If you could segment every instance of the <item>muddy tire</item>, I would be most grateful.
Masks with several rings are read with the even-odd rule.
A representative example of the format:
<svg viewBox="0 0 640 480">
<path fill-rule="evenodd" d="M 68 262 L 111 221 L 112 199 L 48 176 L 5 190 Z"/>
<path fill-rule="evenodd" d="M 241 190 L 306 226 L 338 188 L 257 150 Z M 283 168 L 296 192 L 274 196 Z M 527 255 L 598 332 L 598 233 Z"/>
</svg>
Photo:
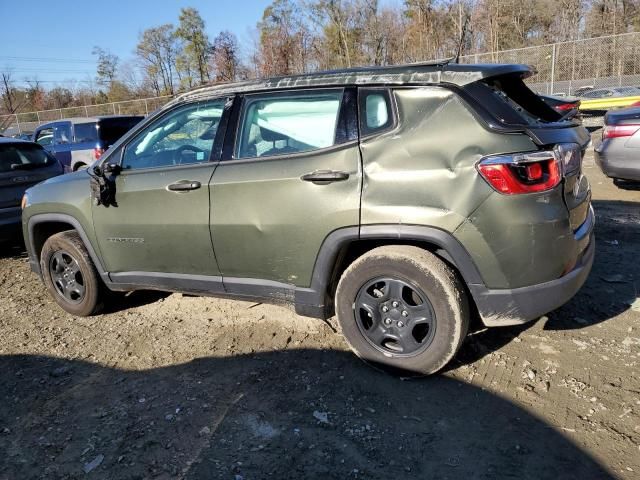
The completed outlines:
<svg viewBox="0 0 640 480">
<path fill-rule="evenodd" d="M 59 306 L 68 313 L 78 316 L 88 316 L 98 313 L 102 308 L 102 285 L 94 265 L 79 235 L 74 231 L 66 231 L 54 235 L 47 239 L 41 252 L 40 267 L 45 285 Z"/>
<path fill-rule="evenodd" d="M 456 354 L 467 333 L 470 315 L 466 291 L 455 271 L 432 253 L 414 246 L 384 246 L 372 250 L 354 261 L 341 276 L 336 293 L 336 311 L 344 336 L 356 354 L 367 363 L 401 374 L 418 375 L 430 375 L 442 369 Z"/>
</svg>

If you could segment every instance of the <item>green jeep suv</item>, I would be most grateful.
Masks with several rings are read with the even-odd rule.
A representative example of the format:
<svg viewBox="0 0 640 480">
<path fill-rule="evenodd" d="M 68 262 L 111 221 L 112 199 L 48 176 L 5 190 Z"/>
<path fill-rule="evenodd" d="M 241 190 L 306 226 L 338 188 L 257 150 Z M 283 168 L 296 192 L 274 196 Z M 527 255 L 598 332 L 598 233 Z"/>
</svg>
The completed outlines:
<svg viewBox="0 0 640 480">
<path fill-rule="evenodd" d="M 52 179 L 28 190 L 24 199 L 23 226 L 31 265 L 64 311 L 81 316 L 98 313 L 107 292 L 152 289 L 293 304 L 299 315 L 326 318 L 336 314 L 343 333 L 356 354 L 370 363 L 415 374 L 430 374 L 442 368 L 457 352 L 475 314 L 488 326 L 512 325 L 534 319 L 566 303 L 584 283 L 595 258 L 590 186 L 582 173 L 582 157 L 590 138 L 586 129 L 546 105 L 522 80 L 533 73 L 525 65 L 465 65 L 436 63 L 404 66 L 353 69 L 205 87 L 181 95 L 126 134 L 89 169 Z"/>
</svg>

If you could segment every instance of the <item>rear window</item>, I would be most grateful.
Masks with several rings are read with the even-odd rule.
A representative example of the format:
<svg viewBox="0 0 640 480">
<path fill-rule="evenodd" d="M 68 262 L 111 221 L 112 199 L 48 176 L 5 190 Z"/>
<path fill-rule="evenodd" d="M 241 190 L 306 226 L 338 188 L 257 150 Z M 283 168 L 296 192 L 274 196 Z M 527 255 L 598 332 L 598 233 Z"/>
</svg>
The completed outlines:
<svg viewBox="0 0 640 480">
<path fill-rule="evenodd" d="M 142 120 L 144 117 L 130 117 L 128 118 L 106 119 L 100 120 L 98 130 L 100 139 L 104 143 L 103 147 L 107 147 L 113 144 Z"/>
<path fill-rule="evenodd" d="M 562 115 L 543 101 L 538 95 L 528 88 L 519 74 L 508 74 L 490 78 L 479 82 L 475 82 L 465 87 L 466 91 L 500 122 L 507 125 L 537 125 L 561 121 Z"/>
<path fill-rule="evenodd" d="M 77 124 L 74 126 L 75 142 L 78 143 L 96 143 L 98 140 L 98 136 L 97 123 L 95 122 L 89 123 Z"/>
<path fill-rule="evenodd" d="M 31 144 L 0 144 L 0 173 L 38 168 L 52 164 L 54 162 L 40 146 Z"/>
</svg>

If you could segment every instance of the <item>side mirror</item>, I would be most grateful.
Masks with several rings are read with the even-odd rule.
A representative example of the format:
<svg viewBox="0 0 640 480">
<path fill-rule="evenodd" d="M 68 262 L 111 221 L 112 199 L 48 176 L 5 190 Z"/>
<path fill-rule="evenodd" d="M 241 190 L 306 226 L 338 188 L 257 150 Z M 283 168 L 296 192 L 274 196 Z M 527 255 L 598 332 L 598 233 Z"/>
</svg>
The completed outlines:
<svg viewBox="0 0 640 480">
<path fill-rule="evenodd" d="M 102 165 L 102 171 L 104 174 L 113 175 L 117 175 L 121 172 L 122 168 L 119 164 L 113 163 L 106 163 Z"/>
</svg>

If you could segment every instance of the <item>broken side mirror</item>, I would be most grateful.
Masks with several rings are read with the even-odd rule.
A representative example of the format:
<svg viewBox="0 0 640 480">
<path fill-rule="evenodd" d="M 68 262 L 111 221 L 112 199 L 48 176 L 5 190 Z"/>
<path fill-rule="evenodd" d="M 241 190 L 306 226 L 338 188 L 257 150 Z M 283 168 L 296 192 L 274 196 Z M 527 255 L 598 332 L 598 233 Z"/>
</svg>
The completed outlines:
<svg viewBox="0 0 640 480">
<path fill-rule="evenodd" d="M 106 163 L 102 165 L 102 171 L 104 175 L 110 175 L 114 176 L 119 174 L 121 172 L 122 168 L 119 164 L 113 163 Z"/>
</svg>

